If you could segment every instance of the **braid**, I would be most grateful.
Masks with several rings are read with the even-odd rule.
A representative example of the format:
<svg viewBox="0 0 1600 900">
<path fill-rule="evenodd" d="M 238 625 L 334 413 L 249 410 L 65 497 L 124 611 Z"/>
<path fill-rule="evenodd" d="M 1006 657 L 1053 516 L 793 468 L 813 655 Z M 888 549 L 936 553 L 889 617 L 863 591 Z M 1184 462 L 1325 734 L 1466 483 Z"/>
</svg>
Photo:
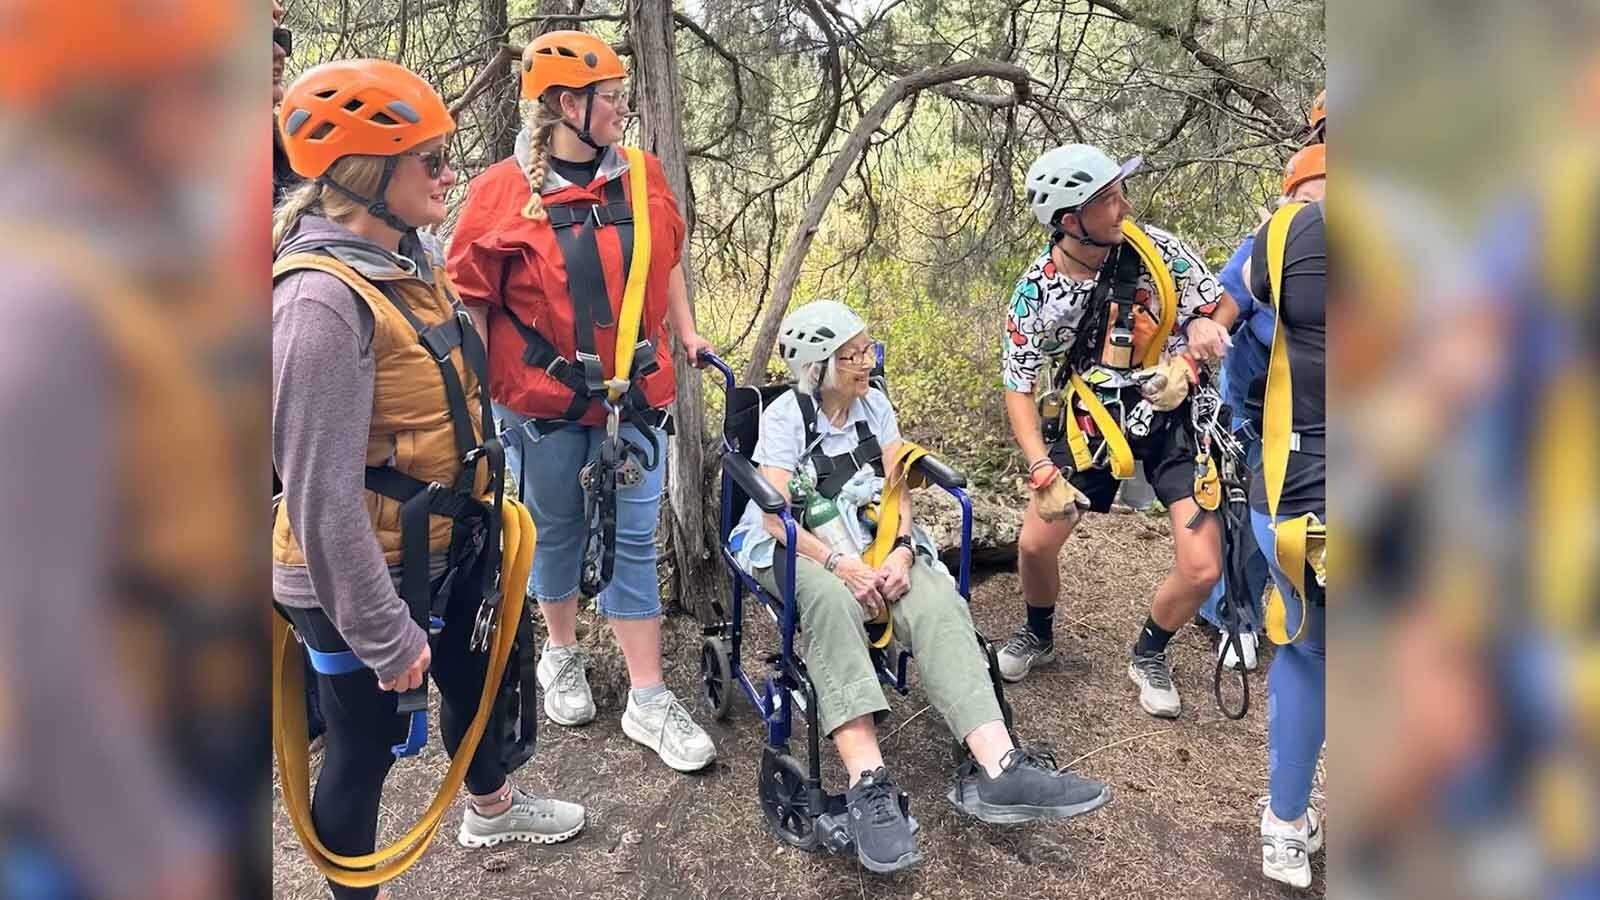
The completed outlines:
<svg viewBox="0 0 1600 900">
<path fill-rule="evenodd" d="M 555 126 L 560 122 L 560 115 L 553 111 L 544 102 L 539 102 L 529 124 L 530 135 L 529 160 L 525 170 L 530 185 L 530 199 L 521 212 L 526 218 L 536 221 L 543 221 L 548 217 L 543 207 L 541 192 L 548 174 L 549 162 L 549 146 Z"/>
<path fill-rule="evenodd" d="M 302 216 L 321 206 L 324 187 L 317 181 L 311 180 L 302 183 L 286 196 L 274 212 L 274 222 L 272 234 L 272 243 L 275 254 L 288 235 L 292 233 Z"/>
</svg>

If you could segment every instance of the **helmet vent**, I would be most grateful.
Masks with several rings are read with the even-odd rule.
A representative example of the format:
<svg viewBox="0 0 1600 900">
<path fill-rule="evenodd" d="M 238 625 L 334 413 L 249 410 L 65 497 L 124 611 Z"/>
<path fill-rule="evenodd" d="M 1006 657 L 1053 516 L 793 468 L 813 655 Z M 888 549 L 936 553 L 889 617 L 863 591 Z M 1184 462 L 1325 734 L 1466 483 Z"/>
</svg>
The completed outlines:
<svg viewBox="0 0 1600 900">
<path fill-rule="evenodd" d="M 561 46 L 554 49 L 560 55 L 571 58 L 576 59 L 578 58 L 577 54 L 569 48 L 564 46 Z"/>
<path fill-rule="evenodd" d="M 364 101 L 359 98 L 351 98 L 344 106 L 345 110 L 353 113 L 358 111 L 365 105 Z"/>
<path fill-rule="evenodd" d="M 402 100 L 394 100 L 387 105 L 387 110 L 402 119 L 413 124 L 418 124 L 421 120 L 420 114 L 408 103 Z"/>
<path fill-rule="evenodd" d="M 396 126 L 400 124 L 399 122 L 384 112 L 381 111 L 374 114 L 369 120 L 377 124 Z"/>
<path fill-rule="evenodd" d="M 1055 186 L 1060 185 L 1060 178 L 1056 176 L 1052 176 L 1049 180 L 1050 185 Z"/>
<path fill-rule="evenodd" d="M 302 108 L 298 108 L 291 111 L 286 120 L 284 131 L 286 135 L 291 136 L 295 135 L 304 124 L 310 119 L 311 115 L 309 110 Z"/>
<path fill-rule="evenodd" d="M 337 93 L 337 89 L 328 89 L 321 91 L 314 94 L 318 99 L 327 100 L 332 98 Z"/>
<path fill-rule="evenodd" d="M 324 121 L 308 136 L 308 141 L 320 141 L 327 137 L 335 128 L 332 122 Z"/>
</svg>

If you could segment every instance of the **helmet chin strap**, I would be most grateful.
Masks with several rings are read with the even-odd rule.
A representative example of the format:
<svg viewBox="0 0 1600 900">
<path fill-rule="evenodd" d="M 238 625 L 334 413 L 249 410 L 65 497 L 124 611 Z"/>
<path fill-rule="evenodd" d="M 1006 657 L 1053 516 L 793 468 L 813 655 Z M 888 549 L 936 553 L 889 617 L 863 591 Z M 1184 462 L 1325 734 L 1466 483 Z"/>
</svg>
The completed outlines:
<svg viewBox="0 0 1600 900">
<path fill-rule="evenodd" d="M 596 143 L 590 130 L 595 96 L 593 86 L 591 85 L 584 89 L 586 100 L 583 125 L 581 129 L 572 125 L 563 115 L 560 122 L 574 132 L 581 142 L 598 152 L 602 152 L 607 148 L 603 145 Z"/>
<path fill-rule="evenodd" d="M 398 157 L 390 156 L 385 158 L 383 170 L 375 194 L 375 198 L 368 198 L 338 183 L 326 175 L 318 178 L 318 182 L 365 206 L 368 213 L 404 235 L 416 231 L 416 226 L 409 224 L 391 212 L 384 197 L 398 161 Z"/>
<path fill-rule="evenodd" d="M 1117 242 L 1103 242 L 1089 236 L 1086 231 L 1080 234 L 1075 234 L 1067 230 L 1058 217 L 1055 242 L 1059 242 L 1062 237 L 1070 237 L 1079 244 L 1086 246 L 1105 249 L 1117 246 Z"/>
</svg>

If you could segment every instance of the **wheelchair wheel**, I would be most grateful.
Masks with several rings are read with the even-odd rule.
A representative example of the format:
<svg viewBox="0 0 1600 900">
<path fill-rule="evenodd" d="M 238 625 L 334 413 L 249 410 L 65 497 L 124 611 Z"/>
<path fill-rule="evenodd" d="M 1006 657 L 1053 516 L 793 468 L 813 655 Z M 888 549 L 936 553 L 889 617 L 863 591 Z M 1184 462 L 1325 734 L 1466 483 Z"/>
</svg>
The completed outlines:
<svg viewBox="0 0 1600 900">
<path fill-rule="evenodd" d="M 731 710 L 736 690 L 731 669 L 729 645 L 724 637 L 707 636 L 702 640 L 701 664 L 702 686 L 701 699 L 717 720 L 725 719 Z"/>
<path fill-rule="evenodd" d="M 768 746 L 764 751 L 760 773 L 759 798 L 763 813 L 770 829 L 784 843 L 805 851 L 815 851 L 819 846 L 820 838 L 815 817 L 807 805 L 807 778 L 804 769 L 794 756 Z"/>
</svg>

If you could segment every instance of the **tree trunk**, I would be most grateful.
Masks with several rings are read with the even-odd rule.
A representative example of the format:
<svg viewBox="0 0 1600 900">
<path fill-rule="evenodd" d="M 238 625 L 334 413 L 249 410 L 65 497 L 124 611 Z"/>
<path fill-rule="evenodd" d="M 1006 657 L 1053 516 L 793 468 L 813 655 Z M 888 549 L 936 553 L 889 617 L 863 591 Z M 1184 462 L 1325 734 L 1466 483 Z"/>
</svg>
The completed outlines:
<svg viewBox="0 0 1600 900">
<path fill-rule="evenodd" d="M 714 529 L 708 528 L 710 500 L 707 490 L 705 411 L 701 372 L 689 365 L 682 347 L 674 335 L 673 358 L 678 390 L 673 410 L 677 432 L 668 442 L 670 465 L 667 477 L 667 552 L 671 567 L 670 594 L 676 604 L 704 619 L 709 609 L 710 587 L 719 583 Z M 628 0 L 629 42 L 633 49 L 632 79 L 641 126 L 641 144 L 660 159 L 669 183 L 680 204 L 686 206 L 690 191 L 682 116 L 684 101 L 676 57 L 673 12 L 668 0 Z M 695 282 L 689 257 L 690 241 L 685 239 L 680 260 L 693 310 Z"/>
<path fill-rule="evenodd" d="M 744 383 L 758 384 L 763 381 L 780 326 L 800 276 L 802 265 L 833 195 L 856 165 L 857 158 L 888 115 L 898 103 L 917 92 L 966 78 L 989 76 L 1009 81 L 1014 85 L 1013 103 L 1026 98 L 1029 87 L 1029 76 L 1026 70 L 1011 64 L 992 61 L 972 60 L 943 67 L 919 70 L 894 82 L 856 124 L 842 148 L 832 161 L 818 189 L 807 205 L 791 236 L 779 268 L 772 295 L 753 346 L 750 361 L 744 373 Z M 991 102 L 996 98 L 984 97 Z"/>
<path fill-rule="evenodd" d="M 496 48 L 489 56 L 488 68 L 494 70 L 483 93 L 485 140 L 488 159 L 497 160 L 510 156 L 513 152 L 520 119 L 518 104 L 520 84 L 518 78 L 506 77 L 506 57 Z M 482 35 L 490 47 L 507 42 L 509 29 L 508 0 L 484 0 L 482 7 Z"/>
</svg>

